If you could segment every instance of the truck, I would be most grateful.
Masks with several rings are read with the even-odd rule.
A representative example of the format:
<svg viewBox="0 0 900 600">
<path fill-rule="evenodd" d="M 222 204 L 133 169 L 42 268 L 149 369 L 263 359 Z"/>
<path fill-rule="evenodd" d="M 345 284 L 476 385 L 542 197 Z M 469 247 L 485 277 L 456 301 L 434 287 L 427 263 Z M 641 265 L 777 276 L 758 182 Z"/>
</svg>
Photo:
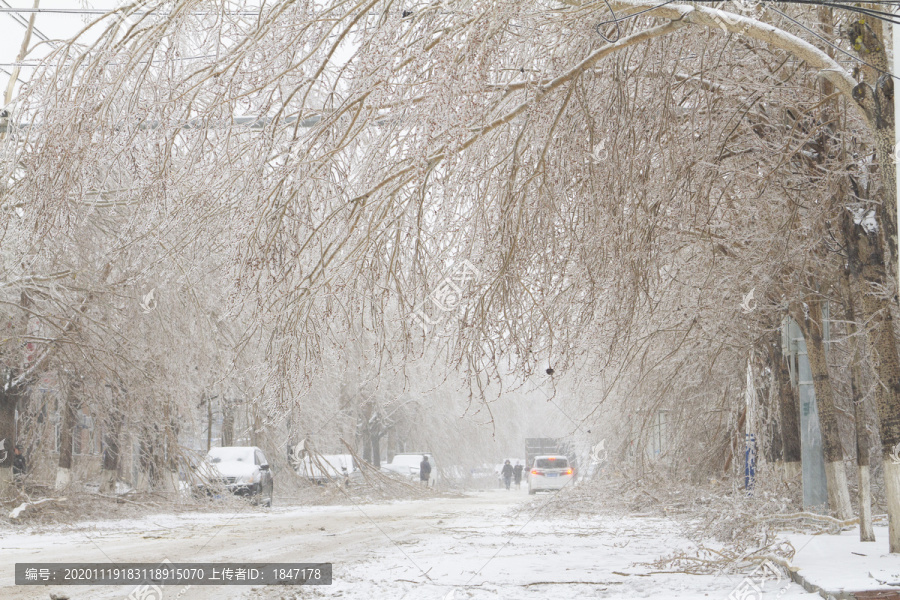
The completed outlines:
<svg viewBox="0 0 900 600">
<path fill-rule="evenodd" d="M 569 442 L 562 438 L 526 438 L 525 441 L 526 472 L 532 468 L 535 456 L 548 455 L 562 455 L 567 456 L 570 464 L 577 474 L 577 458 Z"/>
</svg>

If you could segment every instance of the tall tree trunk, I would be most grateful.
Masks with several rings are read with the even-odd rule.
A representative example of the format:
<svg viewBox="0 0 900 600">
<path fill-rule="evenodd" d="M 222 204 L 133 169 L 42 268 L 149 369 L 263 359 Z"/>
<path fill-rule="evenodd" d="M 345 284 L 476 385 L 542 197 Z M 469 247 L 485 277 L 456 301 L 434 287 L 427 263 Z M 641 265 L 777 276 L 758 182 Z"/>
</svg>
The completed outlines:
<svg viewBox="0 0 900 600">
<path fill-rule="evenodd" d="M 13 447 L 16 442 L 16 428 L 15 417 L 17 402 L 19 398 L 18 390 L 13 389 L 7 390 L 5 385 L 0 385 L 0 438 L 3 442 L 3 447 L 0 451 L 0 498 L 4 498 L 9 495 L 13 487 L 12 465 L 14 457 Z M 8 373 L 7 378 L 12 379 L 15 373 Z"/>
<path fill-rule="evenodd" d="M 71 380 L 64 384 L 64 396 L 61 408 L 61 418 L 59 438 L 59 457 L 55 485 L 55 489 L 62 490 L 68 487 L 72 480 L 73 452 L 73 436 L 77 420 L 76 384 Z"/>
<path fill-rule="evenodd" d="M 370 464 L 372 463 L 372 445 L 369 439 L 369 434 L 364 432 L 363 432 L 362 436 L 363 440 L 363 460 Z"/>
<path fill-rule="evenodd" d="M 844 461 L 844 453 L 839 430 L 832 386 L 828 371 L 824 342 L 824 323 L 821 296 L 807 296 L 808 313 L 805 315 L 797 311 L 795 318 L 802 328 L 806 343 L 823 440 L 828 498 L 831 509 L 838 519 L 851 519 L 852 511 Z"/>
<path fill-rule="evenodd" d="M 168 401 L 164 406 L 164 428 L 165 452 L 162 458 L 161 472 L 163 489 L 168 492 L 177 494 L 180 490 L 179 470 L 180 448 L 178 442 L 179 427 L 176 418 L 176 412 Z"/>
<path fill-rule="evenodd" d="M 396 434 L 397 428 L 392 426 L 387 433 L 385 453 L 387 461 L 390 462 L 392 459 L 393 455 L 397 453 L 397 445 Z"/>
<path fill-rule="evenodd" d="M 124 415 L 120 410 L 114 409 L 111 413 L 104 429 L 104 446 L 101 470 L 101 493 L 115 494 L 120 456 L 120 437 Z"/>
<path fill-rule="evenodd" d="M 778 470 L 783 469 L 783 455 L 782 438 L 780 434 L 780 416 L 778 396 L 778 391 L 775 381 L 774 369 L 772 364 L 773 354 L 767 346 L 765 353 L 761 354 L 760 364 L 753 369 L 761 375 L 768 372 L 768 377 L 764 385 L 759 388 L 761 398 L 765 398 L 762 411 L 763 425 L 758 426 L 765 436 L 760 441 L 761 451 L 765 457 L 767 463 L 775 465 Z M 777 332 L 772 332 L 770 343 L 777 339 Z"/>
<path fill-rule="evenodd" d="M 145 492 L 156 486 L 157 480 L 157 467 L 155 457 L 155 447 L 153 441 L 158 431 L 151 432 L 149 429 L 145 429 L 141 434 L 139 445 L 139 477 L 136 488 L 140 491 Z"/>
<path fill-rule="evenodd" d="M 371 436 L 372 448 L 372 463 L 375 468 L 380 468 L 381 464 L 381 453 L 380 442 L 381 436 L 376 434 Z"/>
<path fill-rule="evenodd" d="M 222 443 L 221 445 L 226 447 L 234 445 L 234 414 L 232 408 L 227 404 L 223 402 L 223 420 Z"/>
<path fill-rule="evenodd" d="M 872 523 L 871 496 L 871 488 L 869 466 L 869 446 L 864 399 L 862 392 L 861 357 L 859 335 L 856 318 L 856 307 L 849 273 L 845 268 L 841 281 L 841 287 L 844 298 L 845 314 L 852 351 L 850 365 L 851 400 L 854 408 L 856 447 L 858 474 L 858 503 L 860 527 L 860 542 L 875 541 Z"/>
<path fill-rule="evenodd" d="M 855 419 L 857 460 L 859 482 L 858 497 L 860 528 L 860 542 L 876 541 L 872 521 L 872 506 L 869 458 L 869 440 L 867 428 L 867 420 L 864 399 L 860 397 L 854 404 L 854 413 Z M 859 377 L 858 373 L 851 376 L 855 379 Z M 855 371 L 860 370 L 857 364 Z"/>
<path fill-rule="evenodd" d="M 212 442 L 213 420 L 212 398 L 205 394 L 205 391 L 203 396 L 207 406 L 207 452 L 210 451 Z"/>
<path fill-rule="evenodd" d="M 254 407 L 253 412 L 253 422 L 251 432 L 251 445 L 259 448 L 262 444 L 262 426 L 258 407 Z"/>
<path fill-rule="evenodd" d="M 379 469 L 381 465 L 381 439 L 384 435 L 383 419 L 377 408 L 372 407 L 371 415 L 367 423 L 367 429 L 368 435 L 371 441 L 372 449 L 372 465 Z"/>
<path fill-rule="evenodd" d="M 783 456 L 782 437 L 779 430 L 780 426 L 778 417 L 773 415 L 767 422 L 765 426 L 765 431 L 766 441 L 763 452 L 767 462 L 778 466 L 783 471 Z"/>
<path fill-rule="evenodd" d="M 883 288 L 886 282 L 885 267 L 880 238 L 877 231 L 867 230 L 855 223 L 848 210 L 843 216 L 842 227 L 849 256 L 849 271 L 855 288 L 862 290 L 862 317 L 867 324 L 867 344 L 876 375 L 876 409 L 881 437 L 886 499 L 889 525 L 889 552 L 900 553 L 900 461 L 894 460 L 892 454 L 900 448 L 900 358 L 898 354 L 889 300 L 876 295 L 876 290 Z"/>
<path fill-rule="evenodd" d="M 770 361 L 773 370 L 775 390 L 779 405 L 779 415 L 782 443 L 782 450 L 784 470 L 784 479 L 789 480 L 799 479 L 801 473 L 801 455 L 799 400 L 791 384 L 789 367 L 787 363 L 788 357 L 783 356 L 779 339 L 775 344 L 769 345 Z"/>
<path fill-rule="evenodd" d="M 21 374 L 18 368 L 3 368 L 0 372 L 2 376 L 0 383 L 0 441 L 3 445 L 0 449 L 0 498 L 8 497 L 14 488 L 14 480 L 12 470 L 12 466 L 14 458 L 14 445 L 19 442 L 17 438 L 16 410 L 20 400 L 24 398 L 29 388 L 30 381 L 16 381 Z M 28 324 L 28 309 L 32 302 L 30 297 L 24 290 L 20 295 L 19 302 L 22 309 L 20 317 L 7 320 L 6 327 L 22 334 L 27 332 Z"/>
<path fill-rule="evenodd" d="M 886 271 L 896 276 L 898 263 L 897 194 L 896 182 L 897 172 L 895 148 L 895 121 L 893 95 L 895 85 L 892 77 L 883 75 L 892 71 L 886 50 L 888 46 L 884 43 L 885 32 L 880 19 L 869 17 L 859 17 L 842 31 L 862 60 L 861 69 L 864 81 L 854 89 L 854 98 L 873 115 L 875 127 L 872 131 L 881 183 L 873 198 L 881 207 L 879 218 L 880 231 L 889 248 L 879 247 L 877 255 L 883 276 Z"/>
</svg>

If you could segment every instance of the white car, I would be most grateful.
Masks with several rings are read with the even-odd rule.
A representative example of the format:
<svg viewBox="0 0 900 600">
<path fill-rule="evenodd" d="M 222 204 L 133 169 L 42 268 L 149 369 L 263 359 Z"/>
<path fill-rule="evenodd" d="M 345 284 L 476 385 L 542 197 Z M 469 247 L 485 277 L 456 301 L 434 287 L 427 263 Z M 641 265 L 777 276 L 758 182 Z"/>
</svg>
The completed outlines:
<svg viewBox="0 0 900 600">
<path fill-rule="evenodd" d="M 256 447 L 222 447 L 211 449 L 202 464 L 198 467 L 197 472 L 201 480 L 200 488 L 210 494 L 214 493 L 215 486 L 210 484 L 216 483 L 223 486 L 235 495 L 248 496 L 255 502 L 261 502 L 268 506 L 272 505 L 274 481 L 268 462 L 260 449 Z"/>
<path fill-rule="evenodd" d="M 394 455 L 390 463 L 382 465 L 382 470 L 393 472 L 404 476 L 414 481 L 420 481 L 420 464 L 424 456 L 427 456 L 431 467 L 431 472 L 428 485 L 433 486 L 436 480 L 436 467 L 434 459 L 430 453 L 403 453 Z"/>
<path fill-rule="evenodd" d="M 358 479 L 360 474 L 351 454 L 337 454 L 335 455 L 317 455 L 313 457 L 307 456 L 295 464 L 295 468 L 299 474 L 318 484 L 333 482 L 343 483 L 345 479 L 352 480 Z"/>
<path fill-rule="evenodd" d="M 544 455 L 535 457 L 532 467 L 529 471 L 528 482 L 528 494 L 534 494 L 538 491 L 545 490 L 560 490 L 574 479 L 574 472 L 570 465 L 566 456 L 560 455 Z"/>
</svg>

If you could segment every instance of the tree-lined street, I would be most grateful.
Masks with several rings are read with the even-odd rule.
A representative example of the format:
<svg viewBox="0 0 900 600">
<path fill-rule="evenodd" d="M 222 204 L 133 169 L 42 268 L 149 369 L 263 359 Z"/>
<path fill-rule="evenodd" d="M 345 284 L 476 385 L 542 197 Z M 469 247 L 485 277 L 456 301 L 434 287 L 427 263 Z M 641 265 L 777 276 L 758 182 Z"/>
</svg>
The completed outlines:
<svg viewBox="0 0 900 600">
<path fill-rule="evenodd" d="M 543 523 L 516 554 L 527 567 L 497 573 L 497 594 L 553 595 L 526 556 L 543 556 L 537 545 L 575 547 L 605 567 L 575 561 L 572 594 L 650 595 L 651 586 L 682 585 L 676 576 L 713 578 L 684 592 L 733 592 L 718 574 L 746 575 L 766 565 L 786 576 L 795 567 L 819 577 L 783 536 L 825 534 L 839 540 L 853 531 L 874 562 L 841 573 L 856 586 L 872 583 L 855 573 L 900 552 L 900 381 L 894 40 L 898 2 L 647 2 L 643 0 L 474 1 L 148 0 L 120 3 L 0 2 L 0 18 L 17 33 L 0 42 L 4 96 L 0 125 L 0 529 L 18 539 L 24 528 L 89 523 L 103 507 L 127 503 L 141 515 L 210 514 L 234 495 L 274 509 L 247 518 L 268 532 L 257 553 L 275 558 L 316 533 L 287 533 L 285 518 L 304 520 L 303 502 L 323 504 L 365 550 L 333 546 L 347 564 L 373 566 L 360 577 L 343 570 L 331 591 L 358 597 L 381 585 L 414 598 L 407 585 L 477 597 L 492 584 L 459 580 L 490 547 L 511 501 L 477 491 L 505 486 L 516 463 L 530 491 L 575 487 L 598 532 Z M 641 519 L 648 497 L 665 517 L 685 510 L 716 527 L 673 560 L 674 545 L 650 551 L 644 521 L 635 520 L 639 562 L 661 561 L 658 572 L 609 576 L 607 519 Z M 439 585 L 389 533 L 361 542 L 369 508 L 410 535 L 415 551 L 438 561 L 442 538 L 378 502 L 400 500 L 425 519 L 474 501 L 476 523 L 452 539 L 467 563 Z M 123 531 L 122 549 L 148 558 L 166 548 L 215 557 L 229 548 L 190 546 L 217 527 L 213 516 L 199 537 L 143 546 Z M 616 518 L 602 511 L 599 500 L 612 484 L 622 492 Z M 877 587 L 900 583 L 898 573 L 870 577 Z M 348 489 L 359 515 L 341 512 Z M 407 563 L 383 555 L 393 545 Z M 36 553 L 62 559 L 67 550 Z"/>
</svg>

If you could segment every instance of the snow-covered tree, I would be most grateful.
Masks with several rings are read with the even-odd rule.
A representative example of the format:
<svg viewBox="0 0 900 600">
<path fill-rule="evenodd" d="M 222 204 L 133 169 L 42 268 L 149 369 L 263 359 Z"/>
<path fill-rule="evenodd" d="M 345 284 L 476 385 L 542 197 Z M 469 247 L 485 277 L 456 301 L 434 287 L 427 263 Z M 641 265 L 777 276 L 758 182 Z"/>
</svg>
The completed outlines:
<svg viewBox="0 0 900 600">
<path fill-rule="evenodd" d="M 819 302 L 822 282 L 841 270 L 820 251 L 823 223 L 845 212 L 840 182 L 864 176 L 879 179 L 872 196 L 851 201 L 876 206 L 873 229 L 847 231 L 862 250 L 850 256 L 864 288 L 863 319 L 888 318 L 887 301 L 872 294 L 897 264 L 895 166 L 890 157 L 893 123 L 885 77 L 873 78 L 886 63 L 877 24 L 853 22 L 852 47 L 871 67 L 856 81 L 853 60 L 830 51 L 840 41 L 832 20 L 772 6 L 739 13 L 683 4 L 545 2 L 280 2 L 248 16 L 245 4 L 183 0 L 142 9 L 125 28 L 116 14 L 92 26 L 105 29 L 89 47 L 76 41 L 55 52 L 28 85 L 13 110 L 13 121 L 24 124 L 9 141 L 4 209 L 21 211 L 20 229 L 39 235 L 66 229 L 76 207 L 97 198 L 149 215 L 176 215 L 200 234 L 210 219 L 218 219 L 216 252 L 233 258 L 239 292 L 255 300 L 255 322 L 269 337 L 276 391 L 299 369 L 309 376 L 336 320 L 377 330 L 377 352 L 421 356 L 428 344 L 444 342 L 451 366 L 467 372 L 473 390 L 486 390 L 509 364 L 523 377 L 547 368 L 562 372 L 584 364 L 600 370 L 611 388 L 683 366 L 699 391 L 708 380 L 686 352 L 694 344 L 706 360 L 722 353 L 733 367 L 791 301 Z M 900 440 L 900 366 L 882 358 L 896 343 L 888 321 L 870 335 L 882 389 L 878 404 L 893 552 L 900 551 L 900 467 L 887 459 Z M 767 301 L 767 318 L 734 327 L 748 280 Z M 834 156 L 835 147 L 852 142 L 874 159 Z M 839 442 L 833 438 L 828 462 L 843 465 Z M 831 488 L 837 509 L 841 477 L 835 465 Z M 802 36 L 811 24 L 827 33 L 807 42 Z M 727 383 L 741 380 L 743 370 L 730 367 Z"/>
</svg>

